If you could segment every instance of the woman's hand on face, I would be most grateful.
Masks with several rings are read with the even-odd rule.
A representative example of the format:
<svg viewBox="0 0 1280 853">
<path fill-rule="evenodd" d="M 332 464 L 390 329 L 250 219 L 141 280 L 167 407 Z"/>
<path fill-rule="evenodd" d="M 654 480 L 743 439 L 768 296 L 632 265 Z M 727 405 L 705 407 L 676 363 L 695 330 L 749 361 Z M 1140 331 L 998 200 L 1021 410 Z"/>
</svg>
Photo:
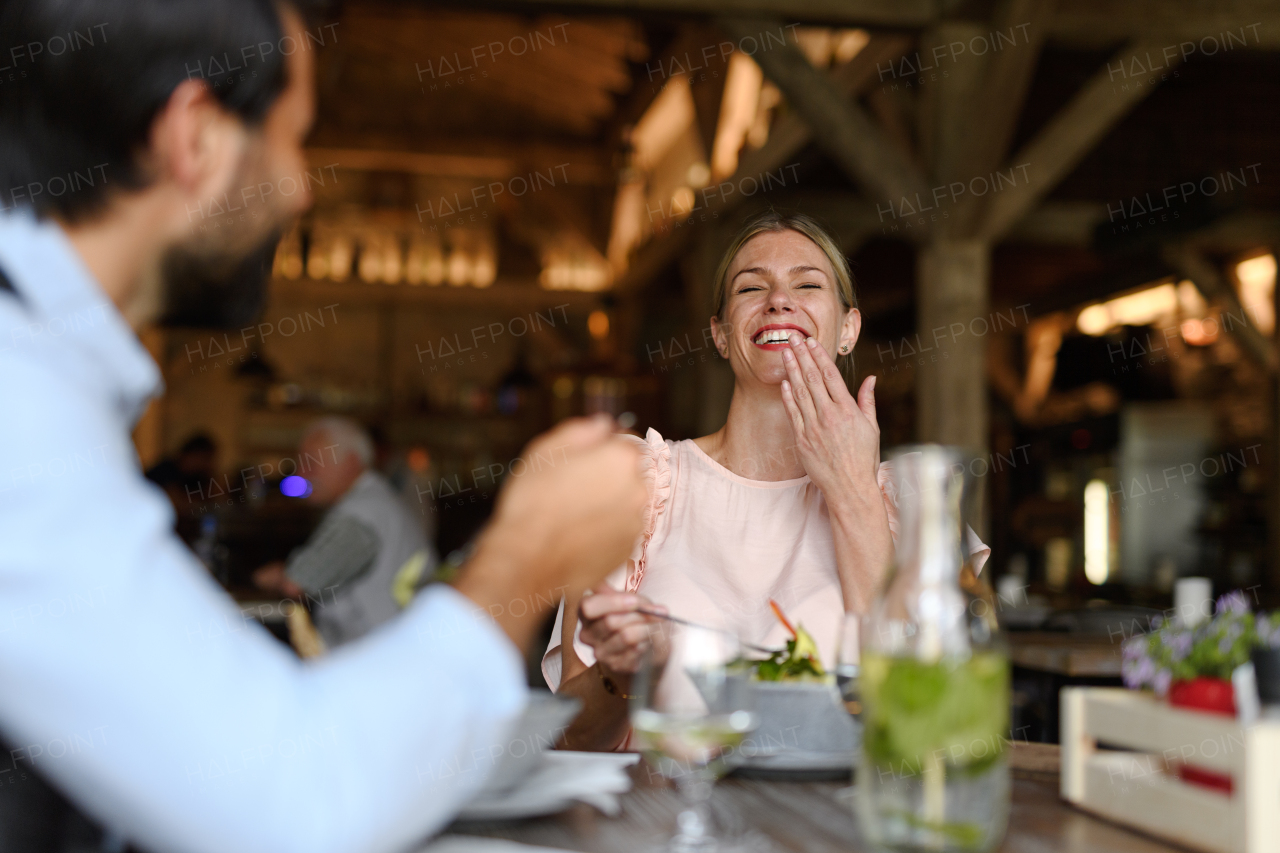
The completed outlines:
<svg viewBox="0 0 1280 853">
<path fill-rule="evenodd" d="M 838 367 L 814 338 L 804 338 L 797 334 L 792 336 L 789 349 L 782 352 L 788 378 L 782 382 L 781 395 L 791 419 L 800 460 L 811 479 L 830 501 L 839 497 L 844 489 L 876 488 L 876 473 L 879 465 L 880 439 L 874 396 L 875 375 L 868 377 L 862 384 L 856 401 L 850 394 Z"/>
<path fill-rule="evenodd" d="M 655 617 L 636 611 L 640 608 L 666 614 L 666 608 L 655 604 L 643 596 L 617 591 L 603 583 L 590 594 L 583 597 L 578 608 L 578 616 L 581 627 L 581 639 L 594 650 L 598 664 L 610 675 L 630 676 L 638 671 L 643 657 L 653 644 L 652 627 L 659 620 Z"/>
</svg>

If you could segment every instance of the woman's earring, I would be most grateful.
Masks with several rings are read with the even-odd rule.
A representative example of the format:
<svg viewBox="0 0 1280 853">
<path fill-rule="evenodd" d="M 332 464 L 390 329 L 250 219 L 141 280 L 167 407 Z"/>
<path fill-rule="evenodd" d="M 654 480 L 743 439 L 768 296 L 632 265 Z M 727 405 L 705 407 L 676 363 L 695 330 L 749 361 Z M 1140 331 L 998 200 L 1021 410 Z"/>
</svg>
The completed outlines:
<svg viewBox="0 0 1280 853">
<path fill-rule="evenodd" d="M 850 348 L 848 344 L 842 344 L 839 349 L 840 353 L 844 354 L 848 353 Z"/>
</svg>

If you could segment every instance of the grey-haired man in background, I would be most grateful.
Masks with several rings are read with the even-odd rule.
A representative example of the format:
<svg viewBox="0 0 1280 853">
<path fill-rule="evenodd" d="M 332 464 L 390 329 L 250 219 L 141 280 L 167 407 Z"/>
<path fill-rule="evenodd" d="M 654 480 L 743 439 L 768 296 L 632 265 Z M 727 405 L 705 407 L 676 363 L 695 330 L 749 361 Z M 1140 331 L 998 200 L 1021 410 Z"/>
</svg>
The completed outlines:
<svg viewBox="0 0 1280 853">
<path fill-rule="evenodd" d="M 331 648 L 359 638 L 397 614 L 423 579 L 428 578 L 438 564 L 434 549 L 426 542 L 421 525 L 383 475 L 372 469 L 375 446 L 366 431 L 349 418 L 327 417 L 315 421 L 305 430 L 299 449 L 300 471 L 311 488 L 306 500 L 330 508 L 311 537 L 284 562 L 271 563 L 254 572 L 255 583 L 263 589 L 294 598 L 306 598 L 319 604 L 314 620 L 326 645 Z"/>
</svg>

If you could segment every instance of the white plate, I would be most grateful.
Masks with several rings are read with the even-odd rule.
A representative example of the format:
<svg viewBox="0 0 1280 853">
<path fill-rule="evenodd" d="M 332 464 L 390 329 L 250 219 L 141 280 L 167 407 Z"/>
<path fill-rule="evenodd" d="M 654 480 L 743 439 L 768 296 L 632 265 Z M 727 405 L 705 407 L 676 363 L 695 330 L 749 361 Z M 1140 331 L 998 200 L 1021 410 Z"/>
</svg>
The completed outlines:
<svg viewBox="0 0 1280 853">
<path fill-rule="evenodd" d="M 639 761 L 639 755 L 634 753 L 592 753 L 568 751 L 553 751 L 541 754 L 539 766 L 513 789 L 500 792 L 484 792 L 464 808 L 457 818 L 461 820 L 486 820 L 515 819 L 554 814 L 564 810 L 577 801 L 586 802 L 607 813 L 617 812 L 617 796 L 631 788 L 631 782 L 624 768 Z"/>
</svg>

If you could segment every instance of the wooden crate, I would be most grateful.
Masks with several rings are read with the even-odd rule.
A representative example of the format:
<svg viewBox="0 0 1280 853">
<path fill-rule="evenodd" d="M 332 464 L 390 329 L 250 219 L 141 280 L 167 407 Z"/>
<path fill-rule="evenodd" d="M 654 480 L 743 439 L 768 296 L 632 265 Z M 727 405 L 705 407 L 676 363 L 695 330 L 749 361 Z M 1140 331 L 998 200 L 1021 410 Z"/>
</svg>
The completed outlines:
<svg viewBox="0 0 1280 853">
<path fill-rule="evenodd" d="M 1280 723 L 1265 720 L 1245 728 L 1229 717 L 1171 707 L 1149 695 L 1119 688 L 1074 687 L 1061 690 L 1061 796 L 1081 809 L 1187 847 L 1212 853 L 1280 853 Z M 1172 766 L 1182 761 L 1202 769 L 1232 776 L 1232 794 L 1180 781 Z"/>
</svg>

